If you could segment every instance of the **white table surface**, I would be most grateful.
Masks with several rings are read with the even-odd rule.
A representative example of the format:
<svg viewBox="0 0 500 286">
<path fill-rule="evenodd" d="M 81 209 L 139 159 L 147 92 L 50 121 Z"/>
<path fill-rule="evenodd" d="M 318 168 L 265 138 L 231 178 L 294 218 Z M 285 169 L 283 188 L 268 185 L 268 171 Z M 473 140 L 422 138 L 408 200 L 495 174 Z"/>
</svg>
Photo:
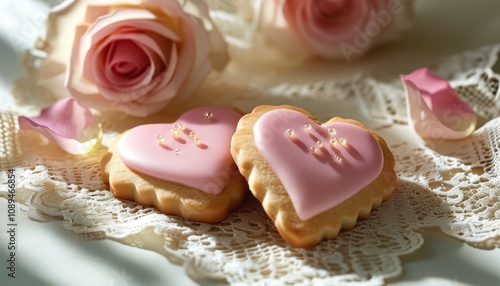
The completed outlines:
<svg viewBox="0 0 500 286">
<path fill-rule="evenodd" d="M 199 285 L 212 285 L 206 282 L 194 282 L 184 272 L 183 267 L 172 264 L 163 256 L 157 253 L 128 246 L 111 240 L 86 241 L 64 229 L 61 222 L 41 223 L 29 220 L 26 215 L 18 210 L 17 240 L 18 244 L 16 279 L 7 277 L 6 261 L 8 257 L 6 227 L 7 201 L 0 198 L 0 285 Z M 368 59 L 368 64 L 383 64 L 389 56 L 393 58 L 408 59 L 401 65 L 409 65 L 419 62 L 422 66 L 439 57 L 462 51 L 466 49 L 500 42 L 500 1 L 493 0 L 473 1 L 460 0 L 446 1 L 419 0 L 416 9 L 418 23 L 414 30 L 405 35 L 402 41 L 393 47 L 379 51 Z M 403 272 L 402 277 L 388 281 L 389 285 L 405 286 L 416 285 L 500 285 L 500 249 L 488 250 L 477 249 L 443 235 L 434 229 L 424 232 L 425 244 L 414 253 L 402 257 Z M 14 2 L 38 3 L 32 0 L 0 0 L 0 104 L 9 99 L 11 81 L 23 73 L 18 63 L 19 54 L 37 36 L 32 32 L 43 14 L 43 9 L 36 5 L 24 5 L 22 11 L 12 11 Z M 20 22 L 19 15 L 25 19 Z M 7 186 L 0 186 L 2 191 Z"/>
</svg>

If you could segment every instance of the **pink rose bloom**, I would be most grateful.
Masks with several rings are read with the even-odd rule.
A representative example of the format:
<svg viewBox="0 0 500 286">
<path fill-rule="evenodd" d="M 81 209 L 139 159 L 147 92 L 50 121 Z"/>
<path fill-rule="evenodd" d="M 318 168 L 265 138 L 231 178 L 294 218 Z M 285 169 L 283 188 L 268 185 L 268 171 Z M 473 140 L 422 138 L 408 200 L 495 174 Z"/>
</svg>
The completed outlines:
<svg viewBox="0 0 500 286">
<path fill-rule="evenodd" d="M 51 11 L 48 20 L 46 44 L 48 55 L 40 68 L 41 77 L 52 77 L 65 70 L 65 85 L 73 97 L 83 105 L 101 110 L 118 110 L 134 116 L 146 116 L 162 109 L 175 97 L 184 97 L 190 95 L 204 80 L 213 69 L 222 69 L 228 60 L 226 43 L 210 19 L 207 6 L 202 0 L 165 0 L 161 1 L 149 0 L 81 0 L 65 2 Z"/>
<path fill-rule="evenodd" d="M 397 37 L 401 31 L 409 27 L 411 22 L 411 4 L 409 0 L 243 0 L 240 11 L 251 20 L 256 31 L 263 34 L 270 45 L 278 48 L 292 57 L 301 56 L 305 58 L 316 55 L 330 59 L 340 59 L 344 58 L 348 61 L 363 54 L 376 45 Z"/>
</svg>

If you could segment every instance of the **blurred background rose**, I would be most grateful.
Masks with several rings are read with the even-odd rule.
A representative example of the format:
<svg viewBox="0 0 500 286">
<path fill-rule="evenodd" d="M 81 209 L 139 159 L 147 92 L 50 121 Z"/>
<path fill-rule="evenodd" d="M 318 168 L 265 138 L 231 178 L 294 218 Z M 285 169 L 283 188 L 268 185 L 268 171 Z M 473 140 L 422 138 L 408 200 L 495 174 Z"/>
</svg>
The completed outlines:
<svg viewBox="0 0 500 286">
<path fill-rule="evenodd" d="M 100 110 L 118 110 L 134 116 L 145 116 L 157 112 L 167 105 L 173 98 L 182 98 L 190 95 L 204 80 L 213 69 L 222 69 L 228 60 L 227 45 L 209 16 L 208 8 L 203 0 L 176 1 L 132 0 L 81 0 L 65 2 L 52 10 L 47 21 L 47 34 L 41 45 L 46 54 L 38 71 L 40 82 L 59 82 L 60 90 L 54 91 L 61 96 L 71 95 L 83 105 Z M 62 88 L 62 74 L 66 89 Z"/>
<path fill-rule="evenodd" d="M 298 62 L 317 56 L 329 59 L 350 61 L 364 54 L 377 45 L 396 39 L 401 32 L 411 27 L 412 21 L 411 0 L 241 0 L 239 7 L 239 13 L 250 22 L 254 34 L 251 41 L 264 41 L 269 48 L 278 50 L 289 61 Z"/>
</svg>

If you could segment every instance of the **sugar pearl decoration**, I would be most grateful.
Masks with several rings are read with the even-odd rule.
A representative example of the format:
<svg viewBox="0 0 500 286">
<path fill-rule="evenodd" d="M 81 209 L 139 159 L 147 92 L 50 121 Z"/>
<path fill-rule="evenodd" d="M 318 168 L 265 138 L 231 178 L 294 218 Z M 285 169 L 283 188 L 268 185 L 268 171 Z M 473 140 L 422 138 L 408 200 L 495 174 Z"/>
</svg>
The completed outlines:
<svg viewBox="0 0 500 286">
<path fill-rule="evenodd" d="M 175 152 L 175 155 L 180 155 L 181 152 L 179 148 L 176 148 L 174 152 Z"/>
<path fill-rule="evenodd" d="M 324 145 L 322 141 L 318 140 L 316 143 L 318 148 L 322 148 L 323 146 Z"/>
<path fill-rule="evenodd" d="M 311 131 L 312 127 L 312 125 L 310 124 L 306 124 L 304 127 L 307 132 Z"/>
<path fill-rule="evenodd" d="M 155 134 L 155 137 L 158 143 L 164 143 L 165 140 L 164 135 L 160 134 Z"/>
<path fill-rule="evenodd" d="M 204 116 L 205 118 L 210 120 L 211 119 L 213 118 L 213 113 L 209 111 L 206 111 L 204 114 Z"/>
<path fill-rule="evenodd" d="M 317 152 L 317 148 L 313 146 L 312 146 L 309 148 L 312 153 L 313 153 Z"/>
<path fill-rule="evenodd" d="M 342 138 L 338 139 L 338 142 L 343 145 L 344 145 L 348 142 L 347 141 L 345 138 Z"/>
<path fill-rule="evenodd" d="M 195 132 L 190 132 L 189 136 L 193 141 L 195 145 L 199 145 L 201 144 L 201 140 L 197 135 Z"/>
<path fill-rule="evenodd" d="M 332 135 L 332 137 L 335 136 L 337 134 L 337 130 L 336 129 L 332 127 L 333 128 L 329 128 L 328 131 L 331 137 Z"/>
<path fill-rule="evenodd" d="M 290 128 L 286 130 L 287 135 L 289 136 L 293 136 L 295 132 L 294 129 Z"/>
<path fill-rule="evenodd" d="M 177 123 L 172 127 L 171 132 L 171 134 L 175 137 L 181 137 L 183 133 L 184 129 L 184 126 L 182 124 L 178 123 Z"/>
</svg>

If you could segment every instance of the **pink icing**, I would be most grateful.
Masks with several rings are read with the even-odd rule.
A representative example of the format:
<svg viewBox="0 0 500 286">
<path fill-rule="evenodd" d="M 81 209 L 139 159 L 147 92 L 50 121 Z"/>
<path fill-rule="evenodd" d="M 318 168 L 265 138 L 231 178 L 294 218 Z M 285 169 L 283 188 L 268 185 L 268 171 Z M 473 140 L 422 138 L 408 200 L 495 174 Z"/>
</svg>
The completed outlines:
<svg viewBox="0 0 500 286">
<path fill-rule="evenodd" d="M 426 68 L 421 68 L 407 75 L 401 75 L 401 80 L 406 91 L 407 97 L 407 106 L 410 122 L 418 134 L 424 138 L 451 139 L 460 139 L 469 135 L 475 130 L 476 122 L 476 117 L 474 112 L 467 103 L 462 101 L 446 79 L 440 77 L 432 73 Z"/>
<path fill-rule="evenodd" d="M 191 110 L 180 116 L 176 122 L 167 124 L 151 124 L 138 126 L 126 132 L 121 138 L 118 144 L 118 151 L 122 160 L 127 167 L 140 173 L 146 174 L 159 179 L 173 182 L 198 189 L 208 194 L 220 194 L 225 186 L 230 176 L 235 170 L 235 165 L 230 153 L 230 141 L 241 115 L 231 109 L 220 107 L 199 107 Z M 171 129 L 178 130 L 177 136 L 171 133 Z M 182 125 L 184 129 L 176 127 Z"/>
<path fill-rule="evenodd" d="M 339 122 L 322 125 L 316 124 L 299 112 L 286 109 L 276 109 L 266 113 L 258 119 L 254 127 L 254 132 L 256 144 L 259 151 L 278 177 L 289 195 L 299 218 L 306 220 L 316 215 L 340 204 L 371 183 L 381 172 L 383 165 L 383 153 L 377 141 L 368 131 L 355 125 Z M 330 143 L 331 139 L 336 139 L 338 143 Z M 310 131 L 305 129 L 310 125 Z M 345 144 L 341 143 L 345 138 Z"/>
</svg>

